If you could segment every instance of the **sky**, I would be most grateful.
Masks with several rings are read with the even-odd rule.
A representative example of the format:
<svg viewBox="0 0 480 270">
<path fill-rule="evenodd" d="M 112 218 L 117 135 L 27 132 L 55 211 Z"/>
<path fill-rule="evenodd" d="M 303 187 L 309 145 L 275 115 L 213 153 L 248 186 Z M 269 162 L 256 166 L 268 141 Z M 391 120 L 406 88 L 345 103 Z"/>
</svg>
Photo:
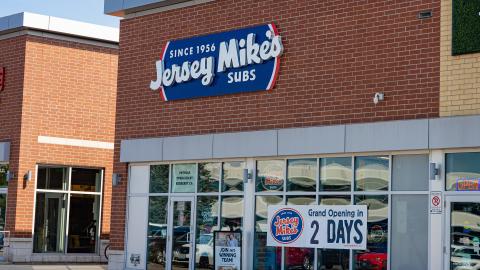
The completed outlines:
<svg viewBox="0 0 480 270">
<path fill-rule="evenodd" d="M 104 0 L 1 0 L 0 9 L 0 17 L 22 12 L 29 12 L 69 19 L 114 27 L 119 27 L 119 18 L 117 17 L 106 15 L 103 12 L 104 4 Z"/>
</svg>

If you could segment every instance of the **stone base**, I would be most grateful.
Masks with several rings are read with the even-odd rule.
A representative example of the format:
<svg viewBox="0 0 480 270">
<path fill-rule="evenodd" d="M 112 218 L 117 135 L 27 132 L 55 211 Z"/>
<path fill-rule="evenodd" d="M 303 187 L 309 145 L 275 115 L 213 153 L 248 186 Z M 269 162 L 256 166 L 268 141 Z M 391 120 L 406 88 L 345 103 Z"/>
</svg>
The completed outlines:
<svg viewBox="0 0 480 270">
<path fill-rule="evenodd" d="M 116 250 L 111 250 L 109 251 L 108 270 L 124 270 L 125 266 L 125 256 L 124 251 Z"/>
<path fill-rule="evenodd" d="M 18 263 L 106 263 L 107 261 L 104 255 L 104 251 L 109 242 L 108 240 L 100 240 L 100 249 L 98 254 L 75 254 L 53 253 L 33 253 L 33 238 L 11 238 L 6 241 L 6 254 L 9 262 Z"/>
</svg>

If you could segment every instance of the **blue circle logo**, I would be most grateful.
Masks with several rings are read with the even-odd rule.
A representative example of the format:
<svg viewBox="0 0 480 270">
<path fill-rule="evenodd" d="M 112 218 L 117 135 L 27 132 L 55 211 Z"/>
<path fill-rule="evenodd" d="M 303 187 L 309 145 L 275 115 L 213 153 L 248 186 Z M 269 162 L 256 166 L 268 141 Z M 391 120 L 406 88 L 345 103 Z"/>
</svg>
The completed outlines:
<svg viewBox="0 0 480 270">
<path fill-rule="evenodd" d="M 297 240 L 301 236 L 303 229 L 303 218 L 297 210 L 289 208 L 282 208 L 276 212 L 270 222 L 271 234 L 274 239 L 279 243 L 284 244 L 288 244 L 293 242 Z"/>
</svg>

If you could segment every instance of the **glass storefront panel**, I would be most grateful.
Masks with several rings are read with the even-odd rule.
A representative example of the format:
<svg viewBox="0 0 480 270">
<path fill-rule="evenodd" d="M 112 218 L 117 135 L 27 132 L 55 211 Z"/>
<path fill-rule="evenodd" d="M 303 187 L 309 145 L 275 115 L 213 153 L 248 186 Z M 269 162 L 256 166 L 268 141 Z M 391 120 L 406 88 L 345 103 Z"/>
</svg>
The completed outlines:
<svg viewBox="0 0 480 270">
<path fill-rule="evenodd" d="M 197 200 L 196 211 L 197 211 L 196 218 L 196 244 L 195 267 L 197 269 L 213 269 L 213 231 L 218 230 L 218 212 L 219 208 L 218 201 L 218 196 L 199 196 Z"/>
<path fill-rule="evenodd" d="M 147 237 L 147 253 L 148 257 L 147 266 L 147 270 L 161 270 L 165 269 L 166 259 L 167 222 L 168 204 L 168 197 L 158 196 L 160 197 L 150 197 L 149 200 L 148 234 Z"/>
<path fill-rule="evenodd" d="M 7 173 L 9 170 L 9 166 L 6 164 L 0 164 L 0 188 L 4 188 L 8 187 Z"/>
<path fill-rule="evenodd" d="M 295 269 L 299 268 L 308 269 L 314 269 L 314 248 L 293 248 L 285 247 L 285 255 L 284 259 L 285 269 Z M 316 205 L 316 196 L 287 196 L 287 205 Z"/>
<path fill-rule="evenodd" d="M 72 168 L 71 181 L 71 190 L 75 191 L 92 192 L 100 192 L 101 184 L 101 170 L 96 169 L 92 169 Z"/>
<path fill-rule="evenodd" d="M 480 191 L 480 153 L 450 153 L 446 155 L 445 161 L 446 175 L 446 183 L 445 187 L 447 191 Z"/>
<path fill-rule="evenodd" d="M 35 214 L 34 239 L 33 250 L 36 253 L 60 252 L 64 252 L 64 244 L 67 202 L 67 194 L 51 193 L 37 193 L 36 201 Z"/>
<path fill-rule="evenodd" d="M 70 197 L 69 228 L 67 252 L 72 253 L 95 253 L 96 251 L 97 227 L 98 229 L 100 196 L 87 194 L 71 194 Z"/>
<path fill-rule="evenodd" d="M 5 230 L 6 212 L 6 200 L 7 194 L 0 194 L 0 231 L 4 231 Z M 2 253 L 4 244 L 5 237 L 4 233 L 0 233 L 0 254 Z"/>
<path fill-rule="evenodd" d="M 243 196 L 223 196 L 221 203 L 221 230 L 226 231 L 242 231 L 243 229 L 244 202 Z"/>
<path fill-rule="evenodd" d="M 150 166 L 150 188 L 149 186 L 150 193 L 168 193 L 169 191 L 168 186 L 169 188 L 169 165 L 154 165 Z"/>
<path fill-rule="evenodd" d="M 285 160 L 261 160 L 257 162 L 256 187 L 256 192 L 267 191 L 283 191 L 284 182 L 285 178 L 284 176 L 285 168 Z"/>
<path fill-rule="evenodd" d="M 198 192 L 219 192 L 219 186 L 221 174 L 221 163 L 198 163 Z"/>
<path fill-rule="evenodd" d="M 338 158 L 324 158 L 320 159 L 320 178 L 319 191 L 351 191 L 352 175 L 352 157 L 340 157 Z"/>
<path fill-rule="evenodd" d="M 392 191 L 428 191 L 429 187 L 429 177 L 428 173 L 429 165 L 429 158 L 427 154 L 420 155 L 399 155 L 393 156 L 392 161 Z"/>
<path fill-rule="evenodd" d="M 349 270 L 350 252 L 349 250 L 320 249 L 317 249 L 317 269 L 330 270 Z M 351 205 L 351 199 L 350 195 L 321 195 L 319 198 L 319 205 Z"/>
<path fill-rule="evenodd" d="M 223 172 L 222 179 L 223 177 L 222 186 L 222 192 L 236 192 L 244 190 L 243 181 L 243 171 L 245 167 L 245 162 L 237 161 L 232 162 L 227 162 L 223 163 Z"/>
<path fill-rule="evenodd" d="M 37 175 L 37 189 L 41 189 L 64 190 L 68 190 L 68 176 L 69 178 L 68 168 L 50 167 L 39 167 Z"/>
<path fill-rule="evenodd" d="M 365 156 L 363 157 L 355 157 L 355 190 L 360 191 L 387 191 L 389 183 L 389 156 Z"/>
<path fill-rule="evenodd" d="M 305 191 L 316 192 L 317 165 L 317 159 L 296 159 L 294 160 L 288 160 L 287 175 L 287 191 Z"/>
<path fill-rule="evenodd" d="M 273 205 L 279 205 L 283 204 L 283 196 L 256 196 L 255 219 L 255 240 L 254 253 L 256 258 L 254 261 L 254 269 L 269 270 L 281 270 L 282 247 L 266 247 L 268 227 L 267 229 L 268 206 Z"/>
<path fill-rule="evenodd" d="M 355 204 L 360 205 L 368 205 L 367 246 L 367 250 L 363 251 L 353 251 L 353 268 L 357 270 L 386 269 L 387 265 L 388 255 L 387 257 L 388 243 L 388 195 L 357 195 L 355 198 Z"/>
<path fill-rule="evenodd" d="M 476 202 L 451 202 L 450 225 L 450 270 L 473 269 L 478 269 L 480 266 L 480 232 L 479 228 L 480 220 L 480 203 Z"/>
</svg>

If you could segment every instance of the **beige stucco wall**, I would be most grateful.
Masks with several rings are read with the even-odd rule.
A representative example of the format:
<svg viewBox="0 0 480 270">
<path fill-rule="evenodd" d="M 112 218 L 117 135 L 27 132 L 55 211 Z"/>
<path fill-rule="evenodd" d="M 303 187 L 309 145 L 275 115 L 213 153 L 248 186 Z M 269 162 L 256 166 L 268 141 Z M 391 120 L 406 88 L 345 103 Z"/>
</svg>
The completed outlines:
<svg viewBox="0 0 480 270">
<path fill-rule="evenodd" d="M 440 100 L 440 116 L 469 115 L 476 114 L 480 114 L 480 53 L 469 54 L 457 56 L 451 56 L 452 28 L 452 0 L 442 0 L 441 5 L 441 47 Z"/>
</svg>

